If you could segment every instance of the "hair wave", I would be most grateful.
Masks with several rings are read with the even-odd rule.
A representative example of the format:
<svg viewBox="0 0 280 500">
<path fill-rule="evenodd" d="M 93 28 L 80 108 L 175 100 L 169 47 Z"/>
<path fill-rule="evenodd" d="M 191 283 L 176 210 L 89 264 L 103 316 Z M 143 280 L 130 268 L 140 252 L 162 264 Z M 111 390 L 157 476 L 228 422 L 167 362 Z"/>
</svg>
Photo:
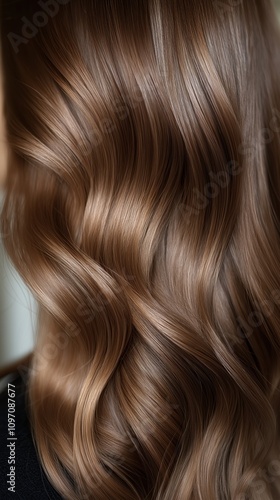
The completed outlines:
<svg viewBox="0 0 280 500">
<path fill-rule="evenodd" d="M 280 80 L 279 31 L 270 0 L 223 2 L 205 0 L 101 1 L 74 0 L 65 5 L 15 51 L 9 34 L 22 31 L 22 16 L 34 20 L 35 2 L 3 3 L 2 32 L 9 166 L 1 223 L 5 247 L 16 268 L 39 303 L 38 333 L 28 385 L 32 426 L 39 457 L 51 482 L 64 498 L 188 500 L 260 499 L 272 500 L 279 473 L 280 289 L 279 201 L 280 115 Z"/>
</svg>

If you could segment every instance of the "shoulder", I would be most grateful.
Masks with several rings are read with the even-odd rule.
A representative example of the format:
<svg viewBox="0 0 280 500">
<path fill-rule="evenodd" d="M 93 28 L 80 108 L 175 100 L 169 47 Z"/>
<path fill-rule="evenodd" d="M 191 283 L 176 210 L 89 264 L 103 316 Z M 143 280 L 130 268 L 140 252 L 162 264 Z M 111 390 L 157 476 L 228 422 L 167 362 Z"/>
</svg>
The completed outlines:
<svg viewBox="0 0 280 500">
<path fill-rule="evenodd" d="M 0 486 L 0 498 L 7 498 L 10 492 L 15 492 L 17 498 L 34 498 L 59 500 L 61 497 L 53 488 L 49 482 L 40 464 L 35 447 L 33 442 L 28 414 L 26 407 L 26 385 L 22 377 L 17 373 L 10 375 L 9 379 L 0 394 Z"/>
</svg>

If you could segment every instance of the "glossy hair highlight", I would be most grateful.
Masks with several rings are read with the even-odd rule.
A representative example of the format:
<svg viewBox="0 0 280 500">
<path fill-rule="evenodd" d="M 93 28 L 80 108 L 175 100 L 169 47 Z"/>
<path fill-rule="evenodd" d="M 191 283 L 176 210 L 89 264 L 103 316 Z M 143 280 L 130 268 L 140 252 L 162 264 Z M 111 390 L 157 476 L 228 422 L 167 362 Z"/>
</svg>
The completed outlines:
<svg viewBox="0 0 280 500">
<path fill-rule="evenodd" d="M 275 488 L 280 474 L 279 433 L 280 331 L 280 135 L 280 83 L 279 30 L 270 0 L 225 1 L 207 0 L 96 1 L 70 0 L 23 42 L 15 36 L 33 32 L 22 26 L 23 20 L 39 20 L 37 2 L 2 2 L 2 39 L 9 165 L 1 222 L 5 247 L 16 268 L 39 303 L 38 335 L 28 382 L 30 413 L 34 438 L 43 467 L 56 490 L 66 499 L 238 500 L 279 498 Z"/>
</svg>

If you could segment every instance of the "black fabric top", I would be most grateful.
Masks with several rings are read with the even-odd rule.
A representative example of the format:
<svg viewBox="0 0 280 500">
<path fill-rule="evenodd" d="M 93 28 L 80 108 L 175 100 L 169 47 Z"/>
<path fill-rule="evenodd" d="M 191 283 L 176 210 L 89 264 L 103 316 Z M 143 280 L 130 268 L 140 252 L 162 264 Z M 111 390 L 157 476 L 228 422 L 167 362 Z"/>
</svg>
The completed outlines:
<svg viewBox="0 0 280 500">
<path fill-rule="evenodd" d="M 26 388 L 22 377 L 17 372 L 13 379 L 8 381 L 5 388 L 0 394 L 0 499 L 3 500 L 12 498 L 16 499 L 31 500 L 62 500 L 62 497 L 57 493 L 49 482 L 39 462 L 36 450 L 32 439 L 28 414 L 25 402 Z M 10 436 L 8 430 L 8 383 L 14 385 L 14 396 L 10 400 L 15 401 L 15 412 L 10 414 L 15 415 L 15 430 L 13 430 L 13 417 L 10 421 Z M 14 492 L 7 489 L 14 484 L 6 482 L 15 478 Z M 16 441 L 11 432 L 15 432 Z M 14 477 L 6 475 L 16 473 Z M 11 408 L 14 406 L 12 401 Z M 11 467 L 15 467 L 14 471 Z"/>
</svg>

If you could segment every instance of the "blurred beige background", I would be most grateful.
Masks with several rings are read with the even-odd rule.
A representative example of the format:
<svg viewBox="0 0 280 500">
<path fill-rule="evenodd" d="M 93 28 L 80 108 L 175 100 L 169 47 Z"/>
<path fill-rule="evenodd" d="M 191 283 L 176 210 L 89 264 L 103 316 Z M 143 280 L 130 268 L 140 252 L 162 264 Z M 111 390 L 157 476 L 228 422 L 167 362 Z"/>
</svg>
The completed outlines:
<svg viewBox="0 0 280 500">
<path fill-rule="evenodd" d="M 2 244 L 2 240 L 0 240 L 0 368 L 19 359 L 33 350 L 36 327 L 36 304 L 31 295 L 27 290 L 24 284 L 8 261 L 5 255 Z M 280 0 L 275 0 L 278 11 L 279 21 L 280 23 Z M 3 160 L 3 148 L 0 142 L 0 164 Z M 2 200 L 0 191 L 0 211 Z"/>
</svg>

